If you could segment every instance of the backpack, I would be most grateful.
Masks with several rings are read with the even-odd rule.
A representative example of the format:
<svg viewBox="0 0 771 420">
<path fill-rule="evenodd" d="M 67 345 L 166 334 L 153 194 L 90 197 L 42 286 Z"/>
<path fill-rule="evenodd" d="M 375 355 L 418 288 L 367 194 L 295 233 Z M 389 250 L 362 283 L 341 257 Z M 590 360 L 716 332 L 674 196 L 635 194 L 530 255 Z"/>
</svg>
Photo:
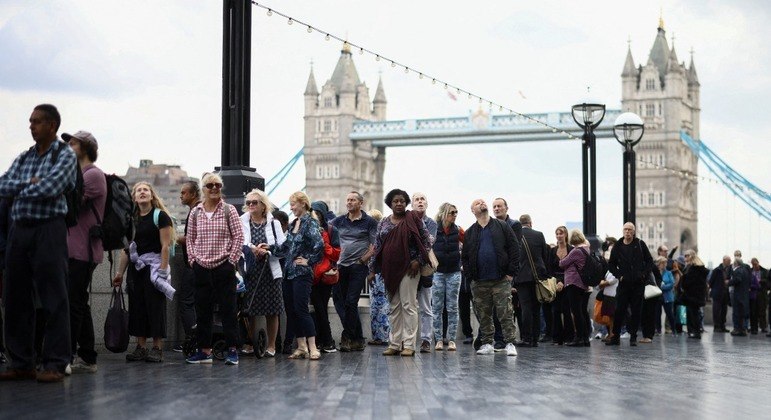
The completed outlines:
<svg viewBox="0 0 771 420">
<path fill-rule="evenodd" d="M 599 285 L 600 281 L 604 278 L 607 271 L 607 263 L 603 257 L 597 253 L 589 252 L 584 247 L 579 247 L 580 251 L 585 254 L 585 262 L 583 267 L 580 271 L 580 275 L 583 283 L 587 286 L 594 287 Z"/>
<path fill-rule="evenodd" d="M 107 190 L 103 220 L 100 220 L 98 213 L 92 203 L 91 207 L 97 220 L 97 224 L 101 226 L 101 237 L 104 250 L 109 251 L 126 248 L 133 239 L 134 229 L 134 223 L 132 215 L 134 214 L 134 203 L 131 196 L 131 192 L 126 182 L 121 178 L 114 174 L 109 175 L 105 174 Z"/>
<path fill-rule="evenodd" d="M 65 216 L 65 221 L 68 228 L 77 225 L 78 217 L 84 193 L 84 180 L 77 157 L 75 160 L 76 182 L 74 188 L 67 190 L 63 193 L 67 204 L 67 212 Z M 51 146 L 52 148 L 50 161 L 52 167 L 57 161 L 60 153 L 63 147 L 69 147 L 65 142 L 56 140 Z M 21 165 L 26 158 L 27 154 L 35 151 L 35 146 L 28 148 L 28 152 L 22 155 L 20 162 Z M 58 143 L 58 147 L 54 146 Z"/>
<path fill-rule="evenodd" d="M 153 223 L 155 224 L 156 228 L 160 229 L 159 224 L 159 217 L 161 210 L 157 208 L 153 208 Z M 169 259 L 174 258 L 175 254 L 176 247 L 173 243 L 169 248 Z M 173 224 L 172 227 L 173 229 Z"/>
</svg>

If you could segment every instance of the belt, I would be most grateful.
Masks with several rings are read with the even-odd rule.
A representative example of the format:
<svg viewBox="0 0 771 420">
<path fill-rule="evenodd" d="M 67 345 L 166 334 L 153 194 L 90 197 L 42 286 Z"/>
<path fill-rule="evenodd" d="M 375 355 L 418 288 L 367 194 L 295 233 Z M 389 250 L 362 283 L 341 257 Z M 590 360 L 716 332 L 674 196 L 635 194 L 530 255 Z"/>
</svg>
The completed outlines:
<svg viewBox="0 0 771 420">
<path fill-rule="evenodd" d="M 65 217 L 61 216 L 55 216 L 53 217 L 40 219 L 24 218 L 14 220 L 13 223 L 19 226 L 24 227 L 35 227 L 43 225 L 52 222 L 59 221 L 59 220 L 63 221 Z"/>
</svg>

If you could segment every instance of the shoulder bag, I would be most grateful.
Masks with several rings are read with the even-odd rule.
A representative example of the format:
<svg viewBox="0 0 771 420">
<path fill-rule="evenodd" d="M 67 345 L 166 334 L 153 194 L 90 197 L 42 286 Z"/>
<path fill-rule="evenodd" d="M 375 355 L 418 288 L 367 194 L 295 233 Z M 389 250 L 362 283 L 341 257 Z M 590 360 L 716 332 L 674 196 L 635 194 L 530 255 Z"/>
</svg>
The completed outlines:
<svg viewBox="0 0 771 420">
<path fill-rule="evenodd" d="M 537 300 L 541 303 L 550 303 L 556 298 L 557 288 L 556 284 L 557 282 L 555 277 L 550 277 L 546 279 L 539 279 L 537 272 L 526 238 L 523 235 L 523 243 L 531 268 L 536 287 L 535 288 Z"/>
</svg>

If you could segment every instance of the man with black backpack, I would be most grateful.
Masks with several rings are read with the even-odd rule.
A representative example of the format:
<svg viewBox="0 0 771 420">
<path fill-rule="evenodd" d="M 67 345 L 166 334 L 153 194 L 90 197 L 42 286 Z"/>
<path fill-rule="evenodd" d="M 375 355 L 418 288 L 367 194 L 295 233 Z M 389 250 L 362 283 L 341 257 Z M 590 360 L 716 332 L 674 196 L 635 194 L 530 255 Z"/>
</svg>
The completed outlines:
<svg viewBox="0 0 771 420">
<path fill-rule="evenodd" d="M 62 119 L 54 105 L 44 104 L 35 107 L 29 119 L 31 132 L 35 145 L 15 159 L 8 171 L 0 177 L 0 197 L 14 198 L 11 210 L 12 225 L 7 246 L 7 261 L 4 302 L 6 307 L 5 338 L 11 361 L 10 368 L 0 374 L 0 380 L 37 380 L 41 382 L 59 382 L 63 380 L 65 367 L 71 360 L 69 309 L 67 287 L 67 225 L 64 219 L 68 212 L 68 203 L 65 194 L 76 187 L 77 161 L 74 152 L 56 136 Z M 42 351 L 42 371 L 36 372 L 35 367 L 34 341 L 36 308 L 41 308 L 47 320 Z"/>
<path fill-rule="evenodd" d="M 68 262 L 71 341 L 73 355 L 79 356 L 71 364 L 72 373 L 93 373 L 97 372 L 94 328 L 89 299 L 89 292 L 94 268 L 103 261 L 104 251 L 102 243 L 101 222 L 104 218 L 104 213 L 107 194 L 107 185 L 105 175 L 101 169 L 94 165 L 98 155 L 98 142 L 90 132 L 78 131 L 73 135 L 62 133 L 63 140 L 67 141 L 77 157 L 83 178 L 83 195 L 76 225 L 68 230 L 67 242 L 69 258 Z"/>
<path fill-rule="evenodd" d="M 623 225 L 623 240 L 618 241 L 612 249 L 608 263 L 608 269 L 619 281 L 616 295 L 617 303 L 614 319 L 613 330 L 613 338 L 605 344 L 610 345 L 620 345 L 619 337 L 626 318 L 627 309 L 631 309 L 631 315 L 627 327 L 630 337 L 630 346 L 637 346 L 637 333 L 640 322 L 644 297 L 644 289 L 653 266 L 652 257 L 645 242 L 635 236 L 636 229 L 634 223 L 628 222 Z"/>
</svg>

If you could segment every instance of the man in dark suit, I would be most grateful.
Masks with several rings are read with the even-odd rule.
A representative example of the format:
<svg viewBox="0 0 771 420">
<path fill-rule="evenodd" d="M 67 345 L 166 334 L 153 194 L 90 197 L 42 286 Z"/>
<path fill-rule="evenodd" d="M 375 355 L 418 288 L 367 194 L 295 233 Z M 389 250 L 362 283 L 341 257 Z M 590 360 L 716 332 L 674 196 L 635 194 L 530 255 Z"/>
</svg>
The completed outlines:
<svg viewBox="0 0 771 420">
<path fill-rule="evenodd" d="M 521 248 L 519 262 L 519 271 L 511 286 L 516 289 L 522 312 L 522 319 L 521 338 L 523 346 L 537 347 L 540 331 L 540 305 L 536 297 L 535 286 L 535 277 L 542 278 L 547 278 L 547 271 L 545 265 L 548 247 L 542 232 L 532 229 L 532 220 L 529 214 L 523 214 L 519 219 L 522 226 Z M 536 272 L 532 270 L 528 254 L 531 256 Z"/>
<path fill-rule="evenodd" d="M 710 291 L 710 296 L 712 300 L 712 314 L 715 333 L 720 333 L 729 332 L 726 328 L 726 320 L 728 304 L 730 298 L 726 282 L 730 279 L 732 269 L 730 257 L 727 255 L 723 257 L 722 264 L 714 269 L 709 277 L 708 284 Z"/>
</svg>

